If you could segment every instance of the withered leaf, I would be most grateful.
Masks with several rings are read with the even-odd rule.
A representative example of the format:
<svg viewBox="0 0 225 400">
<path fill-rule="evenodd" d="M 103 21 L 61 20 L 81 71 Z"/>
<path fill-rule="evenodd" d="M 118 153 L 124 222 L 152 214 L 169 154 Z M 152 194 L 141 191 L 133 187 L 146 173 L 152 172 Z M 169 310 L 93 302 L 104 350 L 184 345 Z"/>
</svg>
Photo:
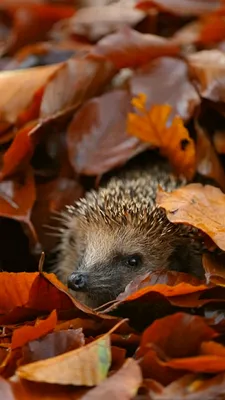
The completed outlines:
<svg viewBox="0 0 225 400">
<path fill-rule="evenodd" d="M 105 57 L 109 60 L 119 69 L 127 67 L 131 67 L 131 68 L 140 66 L 153 59 L 163 56 L 177 55 L 179 52 L 179 48 L 176 44 L 169 40 L 156 35 L 142 34 L 127 27 L 118 31 L 117 33 L 109 35 L 99 41 L 93 50 L 92 54 Z"/>
<path fill-rule="evenodd" d="M 67 138 L 68 148 L 70 161 L 73 166 L 75 171 L 87 175 L 95 175 L 102 174 L 123 163 L 133 156 L 141 147 L 139 140 L 137 138 L 131 137 L 126 133 L 126 116 L 130 108 L 130 99 L 129 94 L 125 91 L 116 90 L 110 93 L 105 94 L 100 97 L 90 100 L 77 112 L 68 129 Z"/>
<path fill-rule="evenodd" d="M 122 398 L 126 400 L 132 399 L 136 394 L 141 383 L 142 379 L 141 369 L 136 361 L 129 357 L 125 362 L 123 366 L 118 371 L 95 388 L 90 391 L 81 398 L 84 400 L 103 400 L 107 397 L 108 400 L 112 400 L 116 398 Z"/>
<path fill-rule="evenodd" d="M 224 253 L 220 254 L 221 255 L 205 254 L 203 256 L 203 266 L 205 270 L 205 274 L 207 281 L 211 282 L 217 285 L 225 286 L 225 258 Z"/>
<path fill-rule="evenodd" d="M 48 334 L 44 337 L 38 340 L 34 340 L 30 341 L 22 348 L 23 356 L 22 360 L 20 361 L 20 365 L 38 361 L 54 357 L 80 347 L 84 345 L 85 343 L 84 335 L 81 328 L 77 329 L 73 329 L 63 330 L 57 332 L 53 332 Z"/>
<path fill-rule="evenodd" d="M 56 310 L 53 310 L 52 312 L 46 320 L 40 321 L 33 326 L 25 326 L 15 329 L 13 333 L 11 346 L 12 350 L 23 346 L 30 341 L 32 341 L 41 337 L 54 330 L 55 327 L 57 323 L 57 315 Z"/>
<path fill-rule="evenodd" d="M 158 284 L 170 286 L 174 286 L 178 285 L 182 283 L 186 283 L 193 286 L 201 286 L 204 282 L 195 277 L 185 273 L 173 271 L 162 270 L 158 270 L 144 275 L 143 276 L 139 276 L 130 283 L 126 287 L 124 292 L 120 294 L 117 298 L 117 300 L 121 301 L 126 299 L 136 293 L 147 287 L 152 286 L 158 285 Z"/>
<path fill-rule="evenodd" d="M 64 22 L 62 29 L 64 34 L 69 36 L 74 34 L 79 35 L 86 38 L 91 41 L 96 41 L 105 36 L 119 29 L 125 25 L 134 26 L 142 20 L 146 16 L 143 12 L 139 10 L 135 10 L 129 3 L 122 5 L 118 3 L 111 4 L 107 6 L 100 6 L 93 3 L 93 7 L 88 7 L 82 8 L 76 12 L 74 16 L 68 20 Z"/>
<path fill-rule="evenodd" d="M 10 126 L 16 123 L 19 116 L 26 109 L 30 106 L 30 103 L 35 102 L 35 93 L 44 86 L 51 75 L 57 70 L 61 68 L 60 64 L 33 68 L 28 70 L 0 72 L 0 86 L 1 90 L 4 95 L 0 102 L 0 131 L 2 132 L 1 126 L 5 131 L 6 126 Z M 37 117 L 39 112 L 40 102 L 37 102 L 37 109 L 33 113 Z"/>
<path fill-rule="evenodd" d="M 199 92 L 202 97 L 215 102 L 225 102 L 224 92 L 225 94 L 224 85 L 225 57 L 224 52 L 214 49 L 216 50 L 206 50 L 197 52 L 188 56 L 187 59 L 189 66 L 190 75 L 197 88 Z"/>
<path fill-rule="evenodd" d="M 157 7 L 161 11 L 166 11 L 182 16 L 196 16 L 211 12 L 219 8 L 220 6 L 220 1 L 218 0 L 180 0 L 166 0 L 168 1 L 162 0 L 139 0 L 137 4 L 137 8 L 142 9 L 146 9 L 144 10 L 150 9 L 153 7 Z"/>
<path fill-rule="evenodd" d="M 225 374 L 220 374 L 216 376 L 202 379 L 194 374 L 188 374 L 166 386 L 159 389 L 159 385 L 157 385 L 157 389 L 155 391 L 153 385 L 151 385 L 149 394 L 153 400 L 171 400 L 171 398 L 184 398 L 188 400 L 199 400 L 199 398 L 203 398 L 206 400 L 210 400 L 212 399 L 219 400 L 223 395 L 225 387 Z"/>
<path fill-rule="evenodd" d="M 169 105 L 154 105 L 148 110 L 146 107 L 146 96 L 141 93 L 138 97 L 133 99 L 132 103 L 139 112 L 139 114 L 133 113 L 128 113 L 127 128 L 128 133 L 137 137 L 155 147 L 159 148 L 163 156 L 167 157 L 173 166 L 177 173 L 185 176 L 189 179 L 192 179 L 195 171 L 195 166 L 196 158 L 194 141 L 190 136 L 188 131 L 184 126 L 180 117 L 175 116 L 170 126 L 168 128 L 168 119 L 172 109 Z"/>
<path fill-rule="evenodd" d="M 194 183 L 178 189 L 171 193 L 167 193 L 161 190 L 158 192 L 157 199 L 157 204 L 166 210 L 168 219 L 174 223 L 182 223 L 187 224 L 199 229 L 208 235 L 216 244 L 219 247 L 223 250 L 225 250 L 225 237 L 224 233 L 225 229 L 224 214 L 225 196 L 220 189 L 209 185 L 204 186 L 200 184 Z"/>
<path fill-rule="evenodd" d="M 59 7 L 43 3 L 26 1 L 1 1 L 1 11 L 5 11 L 12 20 L 12 29 L 4 45 L 1 49 L 1 54 L 7 54 L 15 52 L 19 48 L 27 44 L 42 40 L 46 38 L 48 32 L 54 23 L 62 19 L 71 17 L 75 11 L 73 7 L 65 6 Z"/>
<path fill-rule="evenodd" d="M 39 361 L 17 368 L 17 375 L 21 378 L 33 381 L 40 382 L 75 385 L 92 386 L 99 384 L 103 380 L 104 380 L 108 372 L 111 362 L 110 334 L 116 330 L 118 326 L 124 322 L 122 320 L 107 333 L 98 339 L 83 347 L 43 361 Z"/>
<path fill-rule="evenodd" d="M 211 141 L 209 137 L 203 128 L 196 122 L 195 126 L 197 134 L 196 153 L 197 163 L 197 171 L 204 176 L 214 179 L 214 181 L 218 183 L 223 190 L 225 190 L 225 172 Z"/>
<path fill-rule="evenodd" d="M 200 102 L 199 96 L 195 88 L 188 78 L 188 68 L 185 62 L 182 60 L 170 57 L 160 57 L 160 58 L 151 62 L 136 70 L 130 81 L 130 85 L 133 97 L 135 97 L 142 93 L 146 94 L 146 105 L 149 110 L 150 106 L 169 104 L 172 108 L 170 118 L 170 122 L 174 116 L 178 115 L 185 121 L 189 120 L 193 115 L 196 108 Z M 163 81 L 163 86 L 161 86 L 157 83 Z"/>
<path fill-rule="evenodd" d="M 30 293 L 33 283 L 37 277 L 39 273 L 26 273 L 24 272 L 18 273 L 0 272 L 0 284 L 1 288 L 0 297 L 0 314 L 7 313 L 11 310 L 15 308 L 20 306 L 24 306 L 28 301 Z"/>
</svg>

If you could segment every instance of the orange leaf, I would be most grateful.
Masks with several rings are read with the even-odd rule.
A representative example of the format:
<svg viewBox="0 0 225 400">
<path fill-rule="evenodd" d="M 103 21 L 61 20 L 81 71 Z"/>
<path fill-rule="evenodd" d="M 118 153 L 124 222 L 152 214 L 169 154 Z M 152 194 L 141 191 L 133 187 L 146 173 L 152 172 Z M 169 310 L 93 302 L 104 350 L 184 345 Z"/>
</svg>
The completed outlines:
<svg viewBox="0 0 225 400">
<path fill-rule="evenodd" d="M 146 98 L 143 94 L 133 100 L 133 104 L 141 113 L 141 115 L 132 113 L 128 114 L 127 131 L 132 135 L 136 136 L 142 140 L 149 143 L 155 147 L 159 147 L 163 155 L 167 157 L 178 172 L 184 175 L 189 179 L 193 177 L 195 170 L 195 152 L 194 141 L 191 139 L 187 130 L 184 126 L 181 118 L 177 116 L 174 118 L 170 127 L 165 126 L 172 109 L 169 105 L 158 105 L 152 106 L 148 112 L 145 107 Z"/>
<path fill-rule="evenodd" d="M 200 184 L 190 184 L 171 193 L 167 193 L 161 190 L 158 193 L 156 201 L 158 205 L 166 210 L 168 219 L 173 223 L 182 223 L 191 225 L 207 234 L 216 244 L 219 247 L 223 250 L 225 250 L 225 222 L 224 218 L 225 196 L 220 189 L 209 185 L 204 186 Z"/>
<path fill-rule="evenodd" d="M 104 380 L 108 372 L 111 362 L 110 334 L 116 330 L 124 321 L 121 321 L 108 332 L 96 340 L 93 341 L 87 345 L 77 349 L 55 357 L 46 360 L 40 361 L 19 367 L 17 370 L 17 375 L 21 378 L 33 381 L 40 382 L 77 385 L 94 386 Z"/>
<path fill-rule="evenodd" d="M 24 326 L 13 331 L 11 349 L 13 350 L 20 347 L 24 346 L 27 343 L 31 341 L 39 338 L 45 335 L 54 330 L 55 327 L 57 323 L 57 315 L 56 310 L 53 310 L 49 317 L 35 325 L 36 326 Z"/>
<path fill-rule="evenodd" d="M 0 285 L 1 289 L 0 294 L 0 314 L 7 314 L 11 310 L 15 308 L 20 306 L 24 306 L 28 301 L 30 293 L 31 288 L 34 282 L 39 274 L 37 273 L 26 273 L 22 272 L 20 273 L 16 273 L 0 272 Z"/>
</svg>

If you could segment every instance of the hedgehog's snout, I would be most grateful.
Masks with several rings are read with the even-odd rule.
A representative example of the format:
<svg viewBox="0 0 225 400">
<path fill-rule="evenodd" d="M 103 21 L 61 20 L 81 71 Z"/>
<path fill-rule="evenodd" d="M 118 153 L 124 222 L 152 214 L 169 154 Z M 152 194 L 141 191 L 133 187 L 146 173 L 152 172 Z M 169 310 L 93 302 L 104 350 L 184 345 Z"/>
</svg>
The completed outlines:
<svg viewBox="0 0 225 400">
<path fill-rule="evenodd" d="M 83 292 L 87 291 L 87 288 L 88 274 L 84 272 L 73 272 L 68 278 L 67 284 L 69 288 L 75 291 L 83 291 Z"/>
</svg>

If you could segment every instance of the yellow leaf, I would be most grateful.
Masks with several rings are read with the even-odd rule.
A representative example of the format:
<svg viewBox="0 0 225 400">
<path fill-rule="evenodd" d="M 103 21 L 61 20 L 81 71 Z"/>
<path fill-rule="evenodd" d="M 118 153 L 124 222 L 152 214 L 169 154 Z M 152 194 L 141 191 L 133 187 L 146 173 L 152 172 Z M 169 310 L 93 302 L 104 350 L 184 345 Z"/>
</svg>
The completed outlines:
<svg viewBox="0 0 225 400">
<path fill-rule="evenodd" d="M 132 102 L 133 106 L 139 111 L 139 114 L 132 113 L 128 113 L 127 128 L 128 133 L 139 138 L 143 141 L 150 143 L 151 145 L 160 149 L 162 155 L 168 158 L 171 164 L 175 169 L 178 174 L 181 174 L 191 180 L 195 172 L 196 160 L 196 154 L 194 142 L 190 137 L 188 130 L 184 127 L 182 119 L 178 116 L 174 118 L 170 126 L 168 128 L 168 120 L 172 110 L 170 105 L 153 105 L 150 110 L 146 110 L 146 99 L 145 95 L 141 94 L 138 97 L 133 99 Z"/>
</svg>

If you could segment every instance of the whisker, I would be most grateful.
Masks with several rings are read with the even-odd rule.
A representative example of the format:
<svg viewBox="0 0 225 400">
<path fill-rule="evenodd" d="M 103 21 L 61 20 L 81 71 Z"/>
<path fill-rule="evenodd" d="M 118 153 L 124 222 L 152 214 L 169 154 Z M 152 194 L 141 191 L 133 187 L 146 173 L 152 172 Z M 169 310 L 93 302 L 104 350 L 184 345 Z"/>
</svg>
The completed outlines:
<svg viewBox="0 0 225 400">
<path fill-rule="evenodd" d="M 57 227 L 46 224 L 43 224 L 43 227 L 51 230 L 60 232 L 61 233 L 65 232 L 66 229 L 61 227 Z"/>
</svg>

